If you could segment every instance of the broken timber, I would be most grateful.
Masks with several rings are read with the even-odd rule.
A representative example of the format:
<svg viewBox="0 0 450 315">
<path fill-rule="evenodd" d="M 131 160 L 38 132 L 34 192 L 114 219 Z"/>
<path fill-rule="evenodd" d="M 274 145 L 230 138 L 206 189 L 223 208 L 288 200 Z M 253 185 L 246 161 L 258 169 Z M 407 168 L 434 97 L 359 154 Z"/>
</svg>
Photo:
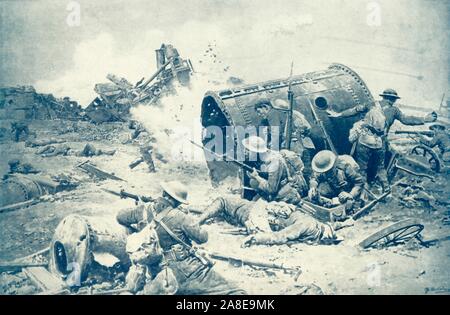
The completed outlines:
<svg viewBox="0 0 450 315">
<path fill-rule="evenodd" d="M 100 179 L 111 179 L 115 180 L 124 181 L 126 181 L 114 175 L 104 171 L 100 169 L 94 165 L 88 160 L 86 161 L 81 163 L 77 165 L 77 167 L 88 173 L 97 177 Z"/>
<path fill-rule="evenodd" d="M 11 261 L 13 262 L 0 262 L 0 272 L 16 272 L 20 271 L 24 268 L 35 267 L 44 267 L 48 266 L 48 263 L 30 263 Z"/>
<path fill-rule="evenodd" d="M 31 282 L 41 289 L 43 291 L 55 291 L 63 289 L 67 286 L 65 282 L 53 274 L 48 271 L 48 270 L 41 266 L 42 267 L 28 267 L 23 269 L 24 274 L 29 278 Z"/>
</svg>

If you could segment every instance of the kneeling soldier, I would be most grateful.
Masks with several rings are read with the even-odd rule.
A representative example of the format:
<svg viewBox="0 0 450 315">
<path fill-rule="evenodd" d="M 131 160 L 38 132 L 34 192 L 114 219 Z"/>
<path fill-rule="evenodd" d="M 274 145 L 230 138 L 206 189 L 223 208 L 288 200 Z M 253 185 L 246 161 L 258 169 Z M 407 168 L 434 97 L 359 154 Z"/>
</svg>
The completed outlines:
<svg viewBox="0 0 450 315">
<path fill-rule="evenodd" d="M 360 173 L 358 165 L 352 157 L 348 155 L 344 155 L 336 156 L 332 151 L 324 150 L 315 155 L 312 161 L 313 176 L 310 181 L 310 188 L 308 194 L 309 199 L 313 202 L 317 202 L 320 205 L 332 205 L 345 204 L 347 210 L 353 209 L 354 203 L 359 200 L 364 183 L 363 178 Z"/>
</svg>

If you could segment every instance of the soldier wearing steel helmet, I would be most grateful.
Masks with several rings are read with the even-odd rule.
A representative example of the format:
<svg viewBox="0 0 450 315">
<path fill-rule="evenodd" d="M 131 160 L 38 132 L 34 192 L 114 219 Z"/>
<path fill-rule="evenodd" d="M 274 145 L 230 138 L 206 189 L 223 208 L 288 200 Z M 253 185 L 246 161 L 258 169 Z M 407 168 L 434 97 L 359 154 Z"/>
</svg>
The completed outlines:
<svg viewBox="0 0 450 315">
<path fill-rule="evenodd" d="M 355 123 L 352 129 L 350 130 L 349 141 L 354 144 L 355 148 L 354 156 L 360 168 L 360 172 L 364 179 L 364 183 L 368 183 L 369 163 L 375 177 L 378 177 L 382 185 L 384 191 L 389 190 L 389 185 L 387 177 L 387 172 L 385 168 L 385 147 L 383 142 L 383 138 L 386 125 L 386 119 L 380 106 L 373 106 L 363 119 Z"/>
<path fill-rule="evenodd" d="M 255 157 L 260 163 L 259 169 L 260 173 L 255 170 L 247 173 L 250 178 L 250 185 L 256 192 L 258 196 L 268 201 L 282 201 L 293 204 L 300 203 L 301 197 L 297 190 L 292 185 L 294 174 L 291 174 L 286 162 L 280 152 L 267 148 L 266 143 L 262 138 L 255 136 L 250 136 L 241 142 L 248 152 L 250 157 Z M 262 177 L 261 173 L 265 174 L 267 176 Z"/>
<path fill-rule="evenodd" d="M 397 120 L 406 125 L 424 125 L 422 124 L 433 122 L 437 120 L 437 113 L 433 111 L 425 116 L 423 117 L 412 116 L 406 115 L 395 105 L 396 101 L 400 98 L 395 90 L 391 88 L 388 88 L 383 91 L 383 93 L 379 94 L 382 98 L 381 100 L 377 102 L 381 107 L 386 117 L 386 133 L 388 133 L 393 123 Z M 353 116 L 359 113 L 363 113 L 367 112 L 372 108 L 372 104 L 362 104 L 341 112 L 339 113 L 329 110 L 328 115 L 333 118 L 344 117 L 348 117 Z"/>
<path fill-rule="evenodd" d="M 448 131 L 448 127 L 442 123 L 435 123 L 430 125 L 429 129 L 435 133 L 431 139 L 427 139 L 426 137 L 419 134 L 420 142 L 432 148 L 437 147 L 439 151 L 439 156 L 444 163 L 450 163 L 450 136 Z"/>
<path fill-rule="evenodd" d="M 359 170 L 359 167 L 355 160 L 349 155 L 340 155 L 338 156 L 331 151 L 327 150 L 323 150 L 316 154 L 312 161 L 312 165 L 313 175 L 310 181 L 310 188 L 308 194 L 309 199 L 320 204 L 328 204 L 327 200 L 331 200 L 332 204 L 345 204 L 349 210 L 353 208 L 355 202 L 359 201 L 364 182 Z"/>
<path fill-rule="evenodd" d="M 245 294 L 245 292 L 226 280 L 212 269 L 212 265 L 193 248 L 193 242 L 200 244 L 205 243 L 208 239 L 207 231 L 200 227 L 195 218 L 185 212 L 180 206 L 187 203 L 188 193 L 184 185 L 176 181 L 162 183 L 163 194 L 155 202 L 145 206 L 141 206 L 134 209 L 121 211 L 117 216 L 117 220 L 120 224 L 143 231 L 150 227 L 154 230 L 153 237 L 144 238 L 158 243 L 161 255 L 156 252 L 150 242 L 143 242 L 135 246 L 135 251 L 130 253 L 130 257 L 136 267 L 131 271 L 135 273 L 127 275 L 130 285 L 135 291 L 145 294 Z M 144 273 L 146 280 L 142 281 Z M 142 285 L 134 285 L 138 282 Z"/>
</svg>

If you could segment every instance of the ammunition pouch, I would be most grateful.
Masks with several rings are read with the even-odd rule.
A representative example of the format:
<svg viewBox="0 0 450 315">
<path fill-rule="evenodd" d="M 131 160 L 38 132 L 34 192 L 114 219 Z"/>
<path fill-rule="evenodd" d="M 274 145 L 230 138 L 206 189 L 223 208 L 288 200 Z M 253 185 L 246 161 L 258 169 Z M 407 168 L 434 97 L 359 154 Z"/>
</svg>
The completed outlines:
<svg viewBox="0 0 450 315">
<path fill-rule="evenodd" d="M 182 261 L 186 259 L 188 257 L 192 255 L 191 251 L 187 249 L 183 245 L 179 244 L 175 244 L 168 250 L 164 251 L 164 255 L 168 261 Z"/>
</svg>

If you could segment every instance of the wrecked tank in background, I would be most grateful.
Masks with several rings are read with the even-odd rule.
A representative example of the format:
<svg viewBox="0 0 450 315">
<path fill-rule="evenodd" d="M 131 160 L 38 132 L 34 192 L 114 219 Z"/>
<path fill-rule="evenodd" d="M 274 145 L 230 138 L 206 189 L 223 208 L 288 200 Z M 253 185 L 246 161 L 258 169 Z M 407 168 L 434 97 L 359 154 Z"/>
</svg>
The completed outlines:
<svg viewBox="0 0 450 315">
<path fill-rule="evenodd" d="M 39 198 L 45 195 L 55 194 L 59 192 L 75 189 L 79 184 L 65 176 L 61 175 L 57 178 L 35 174 L 8 174 L 0 183 L 0 212 L 12 211 L 12 210 L 39 202 Z"/>
<path fill-rule="evenodd" d="M 211 126 L 218 126 L 224 130 L 228 126 L 240 126 L 244 127 L 260 125 L 260 120 L 254 109 L 254 105 L 261 100 L 268 100 L 273 104 L 278 100 L 287 101 L 289 83 L 294 94 L 294 110 L 300 111 L 306 118 L 311 125 L 311 138 L 317 150 L 325 149 L 326 145 L 324 135 L 312 112 L 311 105 L 319 118 L 323 122 L 325 129 L 329 135 L 334 146 L 339 154 L 349 154 L 351 145 L 348 139 L 349 131 L 355 122 L 361 119 L 363 114 L 345 118 L 330 119 L 325 111 L 332 110 L 339 112 L 363 104 L 370 104 L 374 102 L 374 98 L 364 82 L 355 71 L 342 64 L 332 64 L 325 70 L 293 76 L 289 78 L 269 81 L 218 91 L 210 91 L 206 93 L 202 102 L 201 121 L 204 128 Z M 236 176 L 239 168 L 230 163 L 218 160 L 207 161 L 212 180 L 217 183 L 229 176 Z M 288 110 L 274 107 L 280 118 L 282 130 L 287 120 Z M 233 157 L 236 150 L 236 146 L 242 139 L 234 138 L 235 148 L 226 148 L 226 153 Z M 210 138 L 202 138 L 204 145 L 213 139 Z M 225 138 L 222 143 L 228 143 Z M 228 134 L 223 132 L 224 138 Z"/>
<path fill-rule="evenodd" d="M 181 58 L 178 52 L 178 50 L 171 45 L 162 44 L 160 49 L 156 49 L 156 57 L 157 71 L 148 79 L 144 81 L 143 77 L 136 85 L 138 92 L 138 96 L 133 99 L 133 105 L 144 101 L 147 105 L 156 102 L 161 96 L 176 92 L 173 83 L 176 80 L 181 86 L 189 86 L 190 81 L 190 77 L 194 70 L 190 60 Z"/>
<path fill-rule="evenodd" d="M 17 87 L 6 87 L 0 88 L 0 119 L 25 120 L 32 120 L 36 119 L 43 120 L 57 119 L 76 120 L 83 119 L 83 111 L 81 107 L 76 101 L 72 101 L 68 96 L 61 99 L 56 98 L 51 94 L 45 94 L 37 93 L 33 86 L 19 86 Z"/>
<path fill-rule="evenodd" d="M 181 86 L 189 86 L 190 81 L 190 77 L 193 72 L 192 64 L 190 60 L 181 58 L 177 49 L 170 45 L 162 44 L 161 48 L 156 50 L 156 62 L 157 68 L 156 72 L 147 79 L 143 78 L 134 85 L 125 79 L 112 74 L 108 74 L 107 78 L 111 83 L 102 83 L 96 84 L 94 90 L 99 96 L 94 99 L 88 106 L 85 111 L 88 118 L 95 123 L 122 121 L 128 119 L 131 107 L 140 104 L 152 104 L 156 102 L 165 95 L 172 94 L 176 92 L 173 84 L 176 80 Z"/>
</svg>

